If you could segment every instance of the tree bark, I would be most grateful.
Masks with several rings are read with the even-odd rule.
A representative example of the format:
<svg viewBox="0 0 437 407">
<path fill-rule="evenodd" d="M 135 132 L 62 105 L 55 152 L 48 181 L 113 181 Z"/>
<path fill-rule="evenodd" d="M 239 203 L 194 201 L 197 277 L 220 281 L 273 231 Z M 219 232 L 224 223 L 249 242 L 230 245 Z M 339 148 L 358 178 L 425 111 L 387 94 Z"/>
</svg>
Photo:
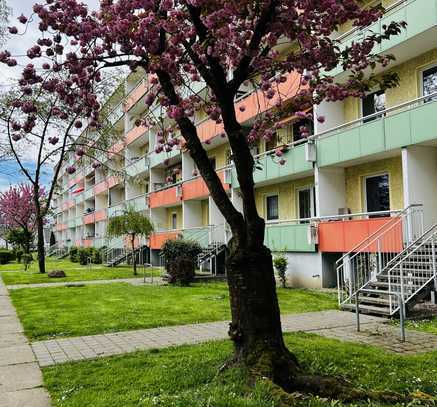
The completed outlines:
<svg viewBox="0 0 437 407">
<path fill-rule="evenodd" d="M 283 340 L 279 306 L 276 291 L 276 286 L 270 250 L 264 246 L 246 248 L 231 240 L 229 247 L 229 255 L 227 261 L 227 272 L 231 306 L 232 321 L 230 325 L 229 334 L 234 344 L 236 361 L 244 365 L 257 375 L 268 378 L 286 390 L 292 390 L 300 367 L 295 357 L 286 347 Z"/>
<path fill-rule="evenodd" d="M 44 235 L 44 220 L 38 210 L 38 212 L 36 219 L 37 223 L 37 252 L 38 258 L 39 272 L 43 274 L 46 272 L 45 267 L 45 258 Z"/>
<path fill-rule="evenodd" d="M 133 258 L 132 257 L 133 264 L 133 268 L 134 274 L 136 277 L 137 273 L 136 255 L 135 250 L 135 234 L 132 234 L 131 237 L 132 254 Z"/>
</svg>

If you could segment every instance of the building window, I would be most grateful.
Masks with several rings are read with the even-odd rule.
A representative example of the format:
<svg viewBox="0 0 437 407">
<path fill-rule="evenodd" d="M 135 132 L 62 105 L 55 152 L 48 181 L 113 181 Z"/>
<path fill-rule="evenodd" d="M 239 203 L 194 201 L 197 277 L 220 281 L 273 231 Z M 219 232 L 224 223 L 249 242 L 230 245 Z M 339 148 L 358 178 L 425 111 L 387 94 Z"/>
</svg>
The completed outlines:
<svg viewBox="0 0 437 407">
<path fill-rule="evenodd" d="M 172 228 L 173 230 L 177 229 L 177 213 L 172 213 Z"/>
<path fill-rule="evenodd" d="M 371 212 L 386 211 L 390 210 L 389 174 L 381 174 L 383 175 L 372 176 L 366 177 L 364 181 L 365 183 L 365 188 L 366 208 L 367 212 Z M 373 215 L 372 217 L 382 216 L 380 215 Z"/>
<path fill-rule="evenodd" d="M 209 161 L 210 161 L 211 165 L 215 171 L 216 169 L 216 158 L 214 157 L 209 157 Z"/>
<path fill-rule="evenodd" d="M 431 68 L 424 71 L 423 70 L 422 77 L 422 83 L 423 89 L 422 87 L 423 96 L 425 96 L 437 93 L 437 66 Z M 428 102 L 437 100 L 437 95 L 432 96 L 434 97 L 426 98 L 424 102 Z"/>
<path fill-rule="evenodd" d="M 369 94 L 362 99 L 362 114 L 365 119 L 366 117 L 385 110 L 386 100 L 384 91 L 380 90 L 381 91 L 374 92 Z M 382 116 L 373 116 L 362 121 L 365 123 L 369 122 L 378 118 Z"/>
<path fill-rule="evenodd" d="M 306 138 L 314 134 L 314 128 L 313 121 L 308 119 L 304 119 L 294 122 L 292 128 L 293 136 L 293 141 L 295 142 Z"/>
<path fill-rule="evenodd" d="M 307 219 L 300 222 L 302 223 L 307 223 L 309 222 L 308 218 L 312 218 L 315 214 L 315 209 L 314 188 L 313 186 L 304 188 L 298 190 L 298 209 L 299 219 Z"/>
<path fill-rule="evenodd" d="M 278 195 L 272 195 L 266 197 L 266 202 L 267 220 L 275 220 L 279 219 L 279 208 Z"/>
<path fill-rule="evenodd" d="M 274 133 L 270 140 L 266 140 L 265 145 L 265 149 L 266 151 L 270 151 L 276 148 L 278 144 L 278 135 L 275 133 Z"/>
</svg>

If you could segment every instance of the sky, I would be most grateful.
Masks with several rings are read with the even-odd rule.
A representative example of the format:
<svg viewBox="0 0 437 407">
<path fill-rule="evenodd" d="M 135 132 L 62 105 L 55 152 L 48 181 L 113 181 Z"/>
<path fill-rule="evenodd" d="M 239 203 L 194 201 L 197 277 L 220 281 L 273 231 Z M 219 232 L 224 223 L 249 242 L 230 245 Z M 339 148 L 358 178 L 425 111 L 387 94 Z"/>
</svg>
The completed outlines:
<svg viewBox="0 0 437 407">
<path fill-rule="evenodd" d="M 2 48 L 10 51 L 13 56 L 25 55 L 28 48 L 34 45 L 39 36 L 40 32 L 38 29 L 38 21 L 36 18 L 33 23 L 29 25 L 25 35 L 21 36 L 13 35 Z M 10 162 L 0 161 L 0 192 L 6 189 L 12 184 L 23 182 L 24 178 L 19 172 L 18 166 Z M 8 5 L 12 10 L 12 14 L 10 17 L 10 26 L 15 25 L 21 31 L 24 26 L 17 21 L 17 17 L 23 14 L 28 17 L 32 14 L 32 8 L 34 3 L 39 2 L 36 0 L 6 0 Z M 30 61 L 25 57 L 17 57 L 18 63 L 16 68 L 10 68 L 0 63 L 0 91 L 8 88 L 20 75 L 22 68 Z M 34 150 L 29 145 L 26 166 L 30 168 L 34 168 L 33 159 Z M 82 0 L 82 2 L 88 4 L 91 9 L 98 9 L 99 0 Z M 6 135 L 0 133 L 0 139 Z"/>
</svg>

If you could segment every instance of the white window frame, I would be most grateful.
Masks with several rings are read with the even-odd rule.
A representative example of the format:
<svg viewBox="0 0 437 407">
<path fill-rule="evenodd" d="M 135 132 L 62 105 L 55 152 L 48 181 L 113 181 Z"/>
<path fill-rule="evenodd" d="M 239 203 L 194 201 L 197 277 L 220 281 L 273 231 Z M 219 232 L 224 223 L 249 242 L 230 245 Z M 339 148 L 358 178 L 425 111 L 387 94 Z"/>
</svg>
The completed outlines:
<svg viewBox="0 0 437 407">
<path fill-rule="evenodd" d="M 177 226 L 177 212 L 172 212 L 171 215 L 171 223 L 172 229 L 170 230 L 176 230 L 178 229 Z M 175 226 L 177 227 L 174 227 L 173 226 L 173 220 L 175 220 L 176 222 Z"/>
<path fill-rule="evenodd" d="M 389 197 L 389 209 L 390 211 L 392 202 L 391 183 L 391 177 L 389 172 L 387 171 L 382 171 L 384 172 L 380 172 L 373 174 L 366 175 L 362 177 L 363 202 L 363 204 L 364 212 L 368 213 L 367 198 L 367 185 L 366 180 L 370 178 L 387 175 L 388 179 Z"/>
<path fill-rule="evenodd" d="M 424 85 L 424 72 L 426 71 L 437 67 L 437 63 L 432 63 L 419 68 L 419 93 L 420 97 L 424 97 L 425 96 L 423 91 Z"/>
</svg>

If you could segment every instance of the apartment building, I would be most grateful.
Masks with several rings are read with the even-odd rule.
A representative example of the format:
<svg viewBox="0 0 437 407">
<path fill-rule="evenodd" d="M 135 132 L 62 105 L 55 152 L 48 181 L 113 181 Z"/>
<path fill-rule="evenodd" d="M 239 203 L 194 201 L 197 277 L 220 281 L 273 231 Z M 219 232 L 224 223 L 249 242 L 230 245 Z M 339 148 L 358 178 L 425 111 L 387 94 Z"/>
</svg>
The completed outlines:
<svg viewBox="0 0 437 407">
<path fill-rule="evenodd" d="M 337 286 L 338 261 L 358 247 L 378 243 L 387 244 L 387 239 L 403 247 L 384 252 L 400 252 L 415 237 L 437 223 L 437 0 L 401 0 L 382 2 L 387 9 L 384 17 L 369 29 L 378 32 L 387 21 L 402 20 L 409 24 L 402 34 L 380 44 L 378 51 L 395 55 L 396 61 L 386 68 L 397 72 L 400 78 L 400 86 L 384 91 L 376 88 L 363 99 L 350 98 L 342 102 L 326 102 L 314 107 L 315 114 L 327 117 L 324 123 L 314 122 L 312 136 L 302 139 L 298 130 L 303 123 L 291 116 L 272 142 L 260 144 L 254 153 L 258 164 L 255 174 L 257 206 L 266 223 L 266 243 L 273 252 L 285 252 L 289 259 L 289 281 L 295 286 L 319 288 Z M 111 117 L 114 131 L 122 135 L 123 142 L 114 147 L 114 154 L 109 157 L 109 167 L 124 170 L 126 177 L 114 176 L 103 167 L 95 168 L 89 166 L 71 175 L 62 170 L 59 180 L 61 192 L 57 198 L 56 233 L 58 246 L 122 247 L 122 239 L 107 240 L 105 232 L 108 219 L 121 211 L 128 205 L 149 215 L 156 229 L 149 240 L 141 242 L 150 248 L 152 263 L 159 264 L 159 249 L 166 240 L 181 237 L 197 240 L 205 247 L 212 244 L 226 243 L 230 236 L 226 223 L 211 198 L 188 152 L 181 149 L 159 153 L 154 152 L 156 133 L 134 124 L 145 112 L 145 98 L 148 88 L 147 80 L 139 74 L 132 74 L 111 102 L 113 106 Z M 196 122 L 200 137 L 229 195 L 236 206 L 241 207 L 238 181 L 233 168 L 230 149 L 219 125 L 198 112 Z M 257 92 L 245 88 L 236 102 L 238 117 L 242 123 L 249 122 L 259 110 Z M 360 38 L 364 33 L 345 25 L 337 35 L 344 45 Z M 283 85 L 282 93 L 292 97 L 300 79 L 292 74 Z M 286 144 L 288 148 L 284 154 L 285 164 L 280 166 L 271 151 L 277 146 Z M 346 79 L 348 73 L 337 69 L 334 73 L 339 81 Z M 402 220 L 402 224 L 392 227 L 394 217 Z M 263 102 L 260 109 L 268 110 L 271 106 Z M 386 237 L 380 239 L 385 227 Z"/>
</svg>

